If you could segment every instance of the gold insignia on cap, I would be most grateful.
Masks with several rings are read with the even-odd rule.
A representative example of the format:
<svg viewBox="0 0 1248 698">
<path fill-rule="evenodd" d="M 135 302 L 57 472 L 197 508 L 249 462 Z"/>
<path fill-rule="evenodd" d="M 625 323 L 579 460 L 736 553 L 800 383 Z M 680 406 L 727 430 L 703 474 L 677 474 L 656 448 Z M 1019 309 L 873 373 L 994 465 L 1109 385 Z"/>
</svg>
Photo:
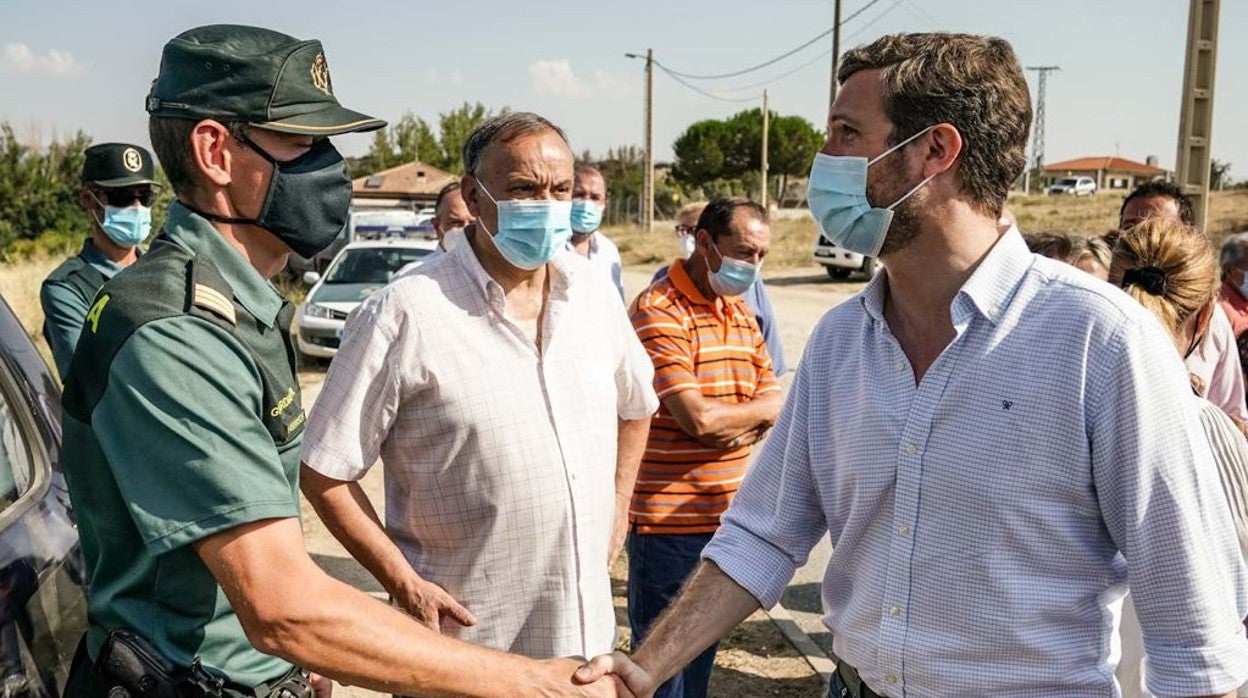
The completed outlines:
<svg viewBox="0 0 1248 698">
<path fill-rule="evenodd" d="M 314 86 L 328 96 L 332 96 L 332 86 L 327 62 L 323 53 L 318 53 L 314 58 L 310 72 Z"/>
<path fill-rule="evenodd" d="M 138 173 L 142 167 L 142 159 L 139 152 L 133 148 L 127 148 L 122 155 L 123 165 L 128 171 Z"/>
</svg>

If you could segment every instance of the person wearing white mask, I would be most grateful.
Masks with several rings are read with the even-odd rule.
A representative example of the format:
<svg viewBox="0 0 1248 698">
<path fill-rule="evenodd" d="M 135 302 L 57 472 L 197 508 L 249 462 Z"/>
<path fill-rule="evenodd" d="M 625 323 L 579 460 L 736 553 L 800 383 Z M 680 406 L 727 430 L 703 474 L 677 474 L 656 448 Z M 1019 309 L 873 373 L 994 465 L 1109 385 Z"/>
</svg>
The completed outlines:
<svg viewBox="0 0 1248 698">
<path fill-rule="evenodd" d="M 1023 70 L 1010 43 L 997 37 L 946 33 L 892 34 L 848 51 L 838 63 L 839 90 L 830 110 L 827 141 L 812 166 L 808 200 L 822 234 L 838 246 L 879 259 L 883 268 L 859 294 L 829 310 L 813 332 L 778 421 L 683 592 L 631 658 L 619 653 L 597 658 L 576 675 L 584 681 L 612 671 L 641 697 L 755 611 L 777 603 L 794 573 L 824 536 L 835 551 L 821 580 L 824 619 L 838 662 L 828 695 L 852 698 L 919 696 L 1116 696 L 1114 633 L 1129 581 L 1150 661 L 1147 685 L 1156 696 L 1228 696 L 1248 679 L 1248 576 L 1184 365 L 1157 319 L 1127 295 L 1067 264 L 1031 254 L 1018 231 L 998 229 L 1003 202 L 1025 165 L 1032 105 Z"/>
<path fill-rule="evenodd" d="M 695 251 L 688 260 L 675 260 L 668 274 L 640 295 L 630 312 L 633 323 L 655 366 L 655 388 L 662 405 L 654 417 L 630 509 L 628 611 L 635 648 L 694 568 L 740 484 L 751 455 L 751 445 L 763 437 L 776 418 L 783 399 L 763 337 L 751 311 L 740 296 L 754 285 L 772 236 L 763 207 L 742 197 L 713 200 L 701 212 L 694 229 Z M 654 694 L 659 698 L 705 698 L 715 655 L 713 646 L 694 659 Z"/>
<path fill-rule="evenodd" d="M 139 258 L 139 245 L 149 237 L 155 181 L 152 155 L 143 147 L 121 143 L 103 143 L 86 148 L 78 200 L 89 219 L 90 232 L 78 254 L 68 259 L 51 272 L 42 284 L 40 298 L 44 315 L 43 334 L 49 346 L 60 377 L 64 381 L 85 319 L 97 291 L 106 281 Z"/>
<path fill-rule="evenodd" d="M 575 169 L 571 216 L 572 235 L 569 244 L 569 248 L 586 258 L 608 275 L 616 287 L 622 301 L 624 297 L 621 260 L 617 246 L 600 230 L 608 199 L 608 189 L 601 171 L 591 165 L 579 164 Z"/>
<path fill-rule="evenodd" d="M 463 241 L 463 230 L 475 220 L 463 199 L 459 182 L 455 181 L 445 186 L 439 193 L 435 203 L 435 212 L 430 222 L 434 228 L 440 251 L 448 251 Z"/>
<path fill-rule="evenodd" d="M 616 626 L 607 563 L 623 542 L 628 500 L 657 401 L 651 383 L 654 370 L 609 279 L 581 257 L 565 252 L 572 231 L 573 157 L 562 130 L 536 114 L 517 111 L 485 121 L 464 143 L 461 192 L 472 217 L 461 243 L 427 261 L 368 298 L 348 319 L 340 348 L 308 420 L 303 453 L 302 490 L 331 531 L 386 589 L 396 604 L 429 627 L 463 640 L 540 659 L 608 651 L 613 646 Z M 385 463 L 386 527 L 357 482 L 379 459 Z"/>
</svg>

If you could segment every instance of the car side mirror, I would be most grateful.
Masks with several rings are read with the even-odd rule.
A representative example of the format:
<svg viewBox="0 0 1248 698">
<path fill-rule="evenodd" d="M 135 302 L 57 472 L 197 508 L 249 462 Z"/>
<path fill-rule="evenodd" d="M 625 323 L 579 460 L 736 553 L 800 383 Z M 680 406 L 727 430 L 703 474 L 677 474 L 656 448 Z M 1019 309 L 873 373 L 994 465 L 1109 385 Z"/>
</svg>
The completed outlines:
<svg viewBox="0 0 1248 698">
<path fill-rule="evenodd" d="M 315 271 L 306 271 L 302 277 L 304 282 L 309 285 L 313 285 L 320 281 L 321 277 L 319 273 Z"/>
</svg>

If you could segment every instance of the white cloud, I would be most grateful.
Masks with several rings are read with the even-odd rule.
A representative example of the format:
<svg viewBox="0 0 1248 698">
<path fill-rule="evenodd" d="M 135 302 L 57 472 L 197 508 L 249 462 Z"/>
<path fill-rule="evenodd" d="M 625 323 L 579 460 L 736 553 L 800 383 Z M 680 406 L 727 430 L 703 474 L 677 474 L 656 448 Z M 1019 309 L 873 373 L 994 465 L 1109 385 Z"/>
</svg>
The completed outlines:
<svg viewBox="0 0 1248 698">
<path fill-rule="evenodd" d="M 600 70 L 594 72 L 592 81 L 578 77 L 567 59 L 547 60 L 542 59 L 529 65 L 528 70 L 532 89 L 538 95 L 566 99 L 595 99 L 618 100 L 632 96 L 636 91 L 636 87 L 629 82 L 609 72 Z"/>
<path fill-rule="evenodd" d="M 589 88 L 574 73 L 568 60 L 539 60 L 531 64 L 528 69 L 532 88 L 537 95 L 573 99 L 588 96 Z"/>
<path fill-rule="evenodd" d="M 82 73 L 82 67 L 71 53 L 52 49 L 42 54 L 35 54 L 25 43 L 5 44 L 0 50 L 0 69 L 21 74 L 30 74 L 55 77 L 64 77 Z"/>
</svg>

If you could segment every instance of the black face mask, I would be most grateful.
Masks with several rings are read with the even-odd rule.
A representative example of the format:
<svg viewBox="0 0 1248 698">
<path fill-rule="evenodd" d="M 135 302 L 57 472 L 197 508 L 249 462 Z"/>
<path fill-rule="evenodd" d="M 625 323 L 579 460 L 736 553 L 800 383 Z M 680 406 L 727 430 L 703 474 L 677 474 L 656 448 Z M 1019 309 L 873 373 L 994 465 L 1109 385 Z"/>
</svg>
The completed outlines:
<svg viewBox="0 0 1248 698">
<path fill-rule="evenodd" d="M 226 217 L 204 212 L 188 206 L 192 211 L 209 220 L 226 223 L 255 225 L 269 231 L 302 257 L 311 257 L 328 247 L 345 227 L 347 222 L 352 189 L 345 162 L 341 155 L 327 139 L 320 140 L 306 153 L 293 160 L 282 162 L 278 161 L 240 131 L 235 137 L 254 150 L 275 167 L 258 215 L 254 218 Z"/>
</svg>

